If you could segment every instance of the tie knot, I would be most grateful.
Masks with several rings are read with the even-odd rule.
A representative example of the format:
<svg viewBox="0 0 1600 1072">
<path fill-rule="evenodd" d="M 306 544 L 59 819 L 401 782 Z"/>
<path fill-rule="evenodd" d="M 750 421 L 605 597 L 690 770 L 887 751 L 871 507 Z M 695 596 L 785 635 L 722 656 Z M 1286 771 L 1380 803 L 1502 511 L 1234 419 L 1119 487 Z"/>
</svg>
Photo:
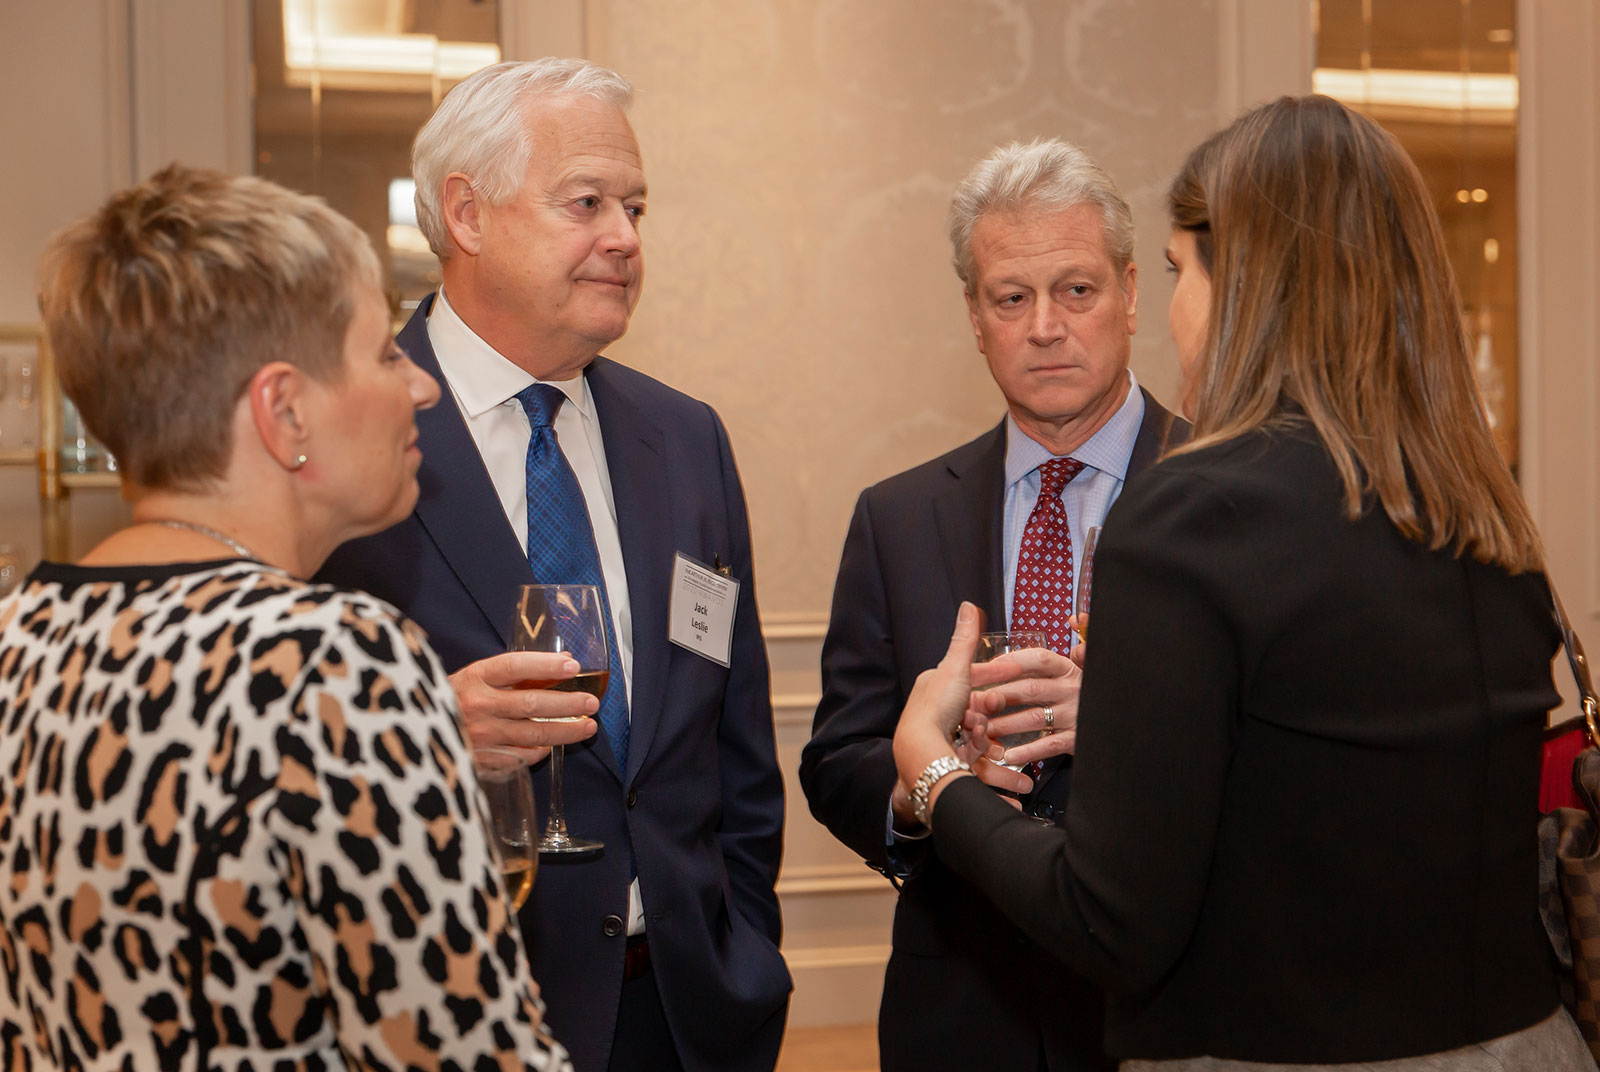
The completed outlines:
<svg viewBox="0 0 1600 1072">
<path fill-rule="evenodd" d="M 567 397 L 559 388 L 549 384 L 535 383 L 517 393 L 516 398 L 521 404 L 533 428 L 551 427 L 558 411 Z"/>
<path fill-rule="evenodd" d="M 1084 463 L 1072 458 L 1053 458 L 1038 467 L 1041 474 L 1041 485 L 1040 498 L 1059 496 L 1065 485 L 1086 467 Z"/>
</svg>

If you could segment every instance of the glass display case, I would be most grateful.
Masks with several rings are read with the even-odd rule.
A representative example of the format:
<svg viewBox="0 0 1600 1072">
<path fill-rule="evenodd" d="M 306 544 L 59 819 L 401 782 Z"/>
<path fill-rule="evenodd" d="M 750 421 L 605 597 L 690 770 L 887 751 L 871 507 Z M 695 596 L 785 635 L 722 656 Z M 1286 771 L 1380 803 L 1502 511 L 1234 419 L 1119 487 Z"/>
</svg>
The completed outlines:
<svg viewBox="0 0 1600 1072">
<path fill-rule="evenodd" d="M 1514 472 L 1518 469 L 1517 132 L 1519 90 L 1515 0 L 1411 0 L 1404 4 L 1379 4 L 1366 0 L 1314 0 L 1317 38 L 1313 88 L 1370 116 L 1396 137 L 1415 161 L 1435 201 L 1462 299 L 1461 320 L 1476 359 L 1479 384 L 1498 448 Z"/>
<path fill-rule="evenodd" d="M 0 466 L 32 468 L 36 471 L 41 508 L 41 546 L 45 557 L 62 561 L 70 556 L 70 496 L 79 489 L 120 489 L 120 478 L 113 461 L 82 428 L 81 422 L 69 420 L 43 332 L 38 324 L 0 324 L 0 431 Z"/>
</svg>

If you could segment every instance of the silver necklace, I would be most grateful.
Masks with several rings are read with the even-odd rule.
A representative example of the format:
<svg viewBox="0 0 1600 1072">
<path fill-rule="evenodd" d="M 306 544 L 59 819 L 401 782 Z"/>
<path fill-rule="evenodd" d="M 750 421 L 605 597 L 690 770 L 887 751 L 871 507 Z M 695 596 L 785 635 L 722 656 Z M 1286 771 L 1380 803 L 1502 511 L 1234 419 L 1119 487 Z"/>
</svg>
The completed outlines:
<svg viewBox="0 0 1600 1072">
<path fill-rule="evenodd" d="M 262 557 L 241 543 L 213 529 L 196 523 L 174 519 L 148 519 L 145 523 L 158 525 L 170 528 L 190 531 L 208 538 L 227 547 L 242 558 L 263 561 Z"/>
</svg>

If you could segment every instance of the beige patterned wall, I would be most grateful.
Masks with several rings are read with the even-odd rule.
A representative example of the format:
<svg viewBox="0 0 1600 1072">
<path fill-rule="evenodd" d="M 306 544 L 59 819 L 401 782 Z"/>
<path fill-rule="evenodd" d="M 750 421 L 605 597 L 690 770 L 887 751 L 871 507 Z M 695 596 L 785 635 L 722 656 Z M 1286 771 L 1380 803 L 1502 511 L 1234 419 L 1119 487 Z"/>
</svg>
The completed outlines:
<svg viewBox="0 0 1600 1072">
<path fill-rule="evenodd" d="M 998 142 L 1056 134 L 1080 143 L 1112 172 L 1135 207 L 1142 299 L 1135 372 L 1159 397 L 1171 399 L 1174 367 L 1166 334 L 1162 191 L 1185 151 L 1216 125 L 1218 110 L 1218 12 L 1210 1 L 925 0 L 727 2 L 723 0 L 612 0 L 587 5 L 589 54 L 627 74 L 639 90 L 633 113 L 651 185 L 646 235 L 647 288 L 632 329 L 612 354 L 715 404 L 730 427 L 752 506 L 763 613 L 771 621 L 814 620 L 826 614 L 839 549 L 854 498 L 864 486 L 966 441 L 998 420 L 1003 405 L 973 341 L 942 225 L 951 188 L 972 163 Z"/>
</svg>

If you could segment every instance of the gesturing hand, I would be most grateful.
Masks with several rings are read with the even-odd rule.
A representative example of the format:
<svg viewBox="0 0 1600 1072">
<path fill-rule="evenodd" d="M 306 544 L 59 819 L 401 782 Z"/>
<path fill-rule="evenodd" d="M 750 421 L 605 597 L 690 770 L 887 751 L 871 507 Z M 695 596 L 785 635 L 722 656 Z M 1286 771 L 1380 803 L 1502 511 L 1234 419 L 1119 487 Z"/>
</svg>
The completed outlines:
<svg viewBox="0 0 1600 1072">
<path fill-rule="evenodd" d="M 967 711 L 973 658 L 976 651 L 981 615 L 973 604 L 962 602 L 949 648 L 937 667 L 920 674 L 903 709 L 893 741 L 893 751 L 899 776 L 900 789 L 895 795 L 897 800 L 905 798 L 927 765 L 939 756 L 953 754 L 952 740 Z"/>
</svg>

